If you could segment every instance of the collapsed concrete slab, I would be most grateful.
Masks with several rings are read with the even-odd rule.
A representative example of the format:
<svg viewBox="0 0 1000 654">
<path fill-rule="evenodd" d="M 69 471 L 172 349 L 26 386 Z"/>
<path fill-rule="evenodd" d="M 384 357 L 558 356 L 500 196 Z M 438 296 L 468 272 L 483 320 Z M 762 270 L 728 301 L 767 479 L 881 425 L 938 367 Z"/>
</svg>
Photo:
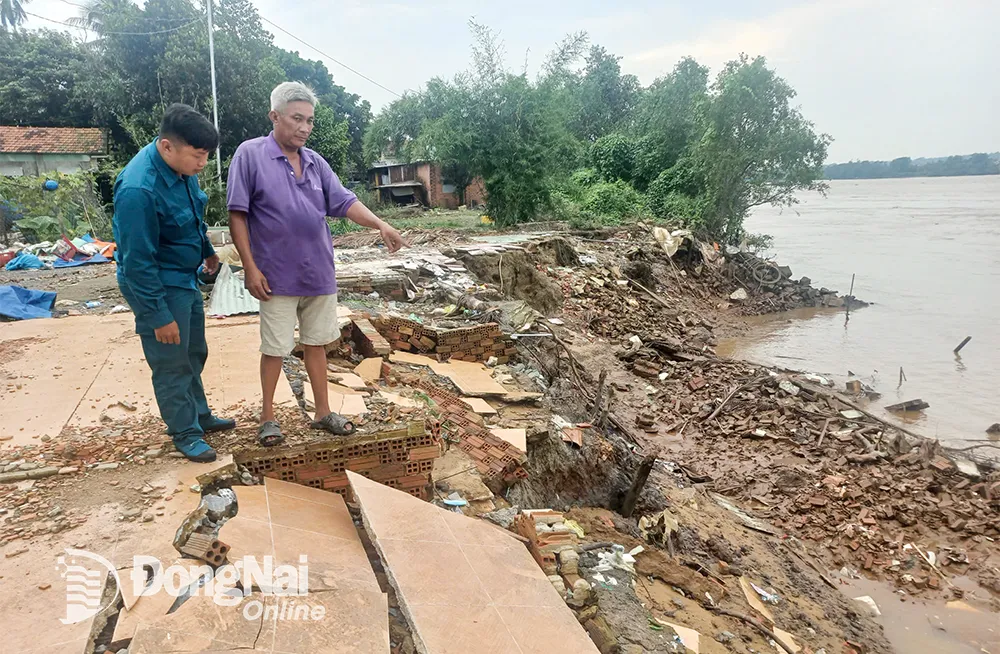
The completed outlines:
<svg viewBox="0 0 1000 654">
<path fill-rule="evenodd" d="M 536 652 L 550 654 L 582 654 L 599 652 L 564 601 L 520 541 L 493 525 L 445 510 L 348 471 L 351 489 L 360 506 L 366 529 L 385 566 L 387 575 L 413 631 L 414 642 L 421 654 L 466 654 L 473 651 L 497 654 Z"/>
<path fill-rule="evenodd" d="M 323 651 L 370 653 L 389 652 L 388 605 L 343 498 L 338 494 L 267 478 L 264 486 L 234 487 L 240 507 L 238 515 L 221 526 L 219 536 L 232 544 L 228 564 L 214 571 L 214 579 L 223 579 L 224 568 L 242 562 L 239 568 L 244 591 L 235 590 L 230 605 L 218 602 L 216 597 L 194 590 L 183 603 L 163 591 L 135 596 L 132 608 L 120 611 L 114 641 L 132 639 L 128 651 L 143 654 L 246 650 L 257 652 L 305 653 Z M 274 581 L 249 577 L 245 557 L 252 557 L 261 566 L 269 556 L 274 570 L 287 565 L 308 575 L 297 579 L 290 595 Z M 190 559 L 173 563 L 198 563 Z"/>
</svg>

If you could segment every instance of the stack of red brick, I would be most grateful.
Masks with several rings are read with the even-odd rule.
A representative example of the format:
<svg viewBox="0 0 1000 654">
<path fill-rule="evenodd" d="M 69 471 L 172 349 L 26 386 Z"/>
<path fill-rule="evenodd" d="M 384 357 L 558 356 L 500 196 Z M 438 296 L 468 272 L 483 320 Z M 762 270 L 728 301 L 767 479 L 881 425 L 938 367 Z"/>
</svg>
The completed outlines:
<svg viewBox="0 0 1000 654">
<path fill-rule="evenodd" d="M 250 453 L 236 457 L 236 461 L 245 466 L 252 473 L 347 495 L 349 485 L 345 470 L 349 470 L 391 487 L 404 491 L 422 499 L 429 500 L 434 460 L 441 455 L 441 442 L 435 435 L 438 429 L 436 424 L 429 427 L 421 422 L 410 422 L 407 428 L 355 436 L 302 446 L 290 447 L 265 454 Z"/>
<path fill-rule="evenodd" d="M 346 274 L 337 276 L 338 292 L 368 294 L 378 292 L 381 296 L 399 300 L 407 300 L 405 275 L 394 272 L 375 274 Z"/>
<path fill-rule="evenodd" d="M 512 355 L 517 351 L 513 341 L 505 337 L 496 323 L 447 330 L 443 330 L 423 325 L 415 321 L 397 317 L 385 317 L 374 320 L 375 327 L 390 343 L 394 350 L 413 351 L 429 354 L 436 354 L 439 360 L 450 359 L 472 361 L 486 361 L 491 357 L 496 357 L 499 363 L 507 363 Z"/>
<path fill-rule="evenodd" d="M 441 416 L 441 430 L 443 438 L 457 443 L 458 447 L 471 456 L 484 480 L 509 480 L 528 477 L 523 465 L 527 460 L 527 453 L 495 435 L 483 426 L 483 419 L 456 396 L 426 380 L 410 376 L 404 381 L 408 385 L 422 390 L 437 403 Z"/>
</svg>

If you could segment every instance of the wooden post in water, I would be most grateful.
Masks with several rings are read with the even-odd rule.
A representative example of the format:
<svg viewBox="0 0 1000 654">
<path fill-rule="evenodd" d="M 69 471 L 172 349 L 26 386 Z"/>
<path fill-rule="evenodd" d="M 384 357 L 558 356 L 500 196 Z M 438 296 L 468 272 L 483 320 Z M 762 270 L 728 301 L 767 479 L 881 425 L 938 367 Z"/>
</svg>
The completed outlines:
<svg viewBox="0 0 1000 654">
<path fill-rule="evenodd" d="M 954 350 L 954 354 L 958 355 L 960 351 L 964 348 L 971 339 L 971 336 L 967 336 Z"/>
<path fill-rule="evenodd" d="M 851 303 L 853 296 L 853 290 L 855 279 L 856 273 L 852 273 L 852 280 L 849 295 L 845 298 L 844 302 L 846 310 L 845 317 L 845 330 L 849 323 L 850 317 L 850 313 Z"/>
</svg>

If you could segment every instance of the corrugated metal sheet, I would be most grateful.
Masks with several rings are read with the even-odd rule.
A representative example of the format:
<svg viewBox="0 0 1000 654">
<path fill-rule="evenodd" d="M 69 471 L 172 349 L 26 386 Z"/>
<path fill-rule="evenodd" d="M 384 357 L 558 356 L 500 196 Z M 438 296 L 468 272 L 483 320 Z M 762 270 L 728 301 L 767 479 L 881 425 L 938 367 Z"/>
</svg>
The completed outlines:
<svg viewBox="0 0 1000 654">
<path fill-rule="evenodd" d="M 209 315 L 226 316 L 255 313 L 259 313 L 259 301 L 251 295 L 249 291 L 245 289 L 243 279 L 236 274 L 228 264 L 223 263 L 213 289 L 207 312 Z"/>
</svg>

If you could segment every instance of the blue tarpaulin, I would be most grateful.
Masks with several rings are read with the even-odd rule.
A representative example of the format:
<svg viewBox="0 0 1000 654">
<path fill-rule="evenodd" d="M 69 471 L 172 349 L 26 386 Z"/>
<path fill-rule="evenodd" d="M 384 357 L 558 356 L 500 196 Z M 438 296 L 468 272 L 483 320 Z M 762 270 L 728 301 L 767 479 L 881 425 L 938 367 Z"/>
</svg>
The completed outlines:
<svg viewBox="0 0 1000 654">
<path fill-rule="evenodd" d="M 0 286 L 0 316 L 11 318 L 16 320 L 38 318 L 51 318 L 51 311 L 56 300 L 56 293 L 52 292 L 27 289 L 17 286 Z"/>
<path fill-rule="evenodd" d="M 77 254 L 72 261 L 67 261 L 58 258 L 53 264 L 53 268 L 57 268 L 71 267 L 91 264 L 106 263 L 110 261 L 110 259 L 100 254 L 89 256 Z"/>
<path fill-rule="evenodd" d="M 27 252 L 23 252 L 8 262 L 5 266 L 5 271 L 31 270 L 44 267 L 43 262 L 36 256 Z"/>
</svg>

